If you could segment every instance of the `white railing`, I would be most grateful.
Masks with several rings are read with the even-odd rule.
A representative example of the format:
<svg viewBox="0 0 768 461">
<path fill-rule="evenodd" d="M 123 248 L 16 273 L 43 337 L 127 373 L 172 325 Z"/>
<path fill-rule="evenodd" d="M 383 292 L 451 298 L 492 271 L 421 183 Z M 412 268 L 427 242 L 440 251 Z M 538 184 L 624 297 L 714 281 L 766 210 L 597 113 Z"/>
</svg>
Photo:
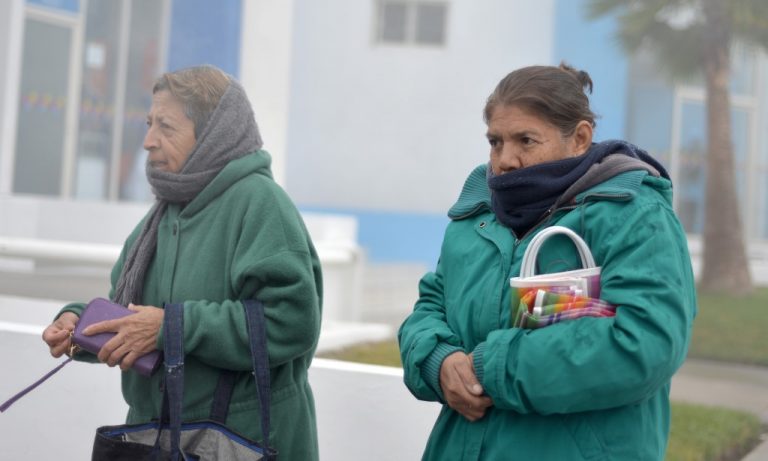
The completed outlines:
<svg viewBox="0 0 768 461">
<path fill-rule="evenodd" d="M 30 259 L 37 261 L 47 261 L 61 263 L 70 263 L 78 265 L 91 265 L 112 267 L 120 254 L 121 246 L 116 245 L 93 243 L 84 243 L 67 241 L 35 239 L 0 236 L 0 257 Z M 332 244 L 318 244 L 316 250 L 323 266 L 351 264 L 356 262 L 359 258 L 359 250 L 354 245 Z"/>
<path fill-rule="evenodd" d="M 8 237 L 0 236 L 0 258 L 13 258 L 30 259 L 36 261 L 46 261 L 62 263 L 71 263 L 79 265 L 92 265 L 100 267 L 112 267 L 120 254 L 121 247 L 117 245 L 90 243 L 83 243 L 63 241 Z"/>
</svg>

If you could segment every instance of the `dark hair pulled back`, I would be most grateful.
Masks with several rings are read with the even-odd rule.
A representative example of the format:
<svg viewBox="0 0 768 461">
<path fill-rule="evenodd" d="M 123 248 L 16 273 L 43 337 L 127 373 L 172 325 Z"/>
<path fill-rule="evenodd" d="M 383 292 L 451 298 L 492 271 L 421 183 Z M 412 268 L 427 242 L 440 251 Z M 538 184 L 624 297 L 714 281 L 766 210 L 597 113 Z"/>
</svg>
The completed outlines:
<svg viewBox="0 0 768 461">
<path fill-rule="evenodd" d="M 593 83 L 588 72 L 577 70 L 563 62 L 558 66 L 530 66 L 515 70 L 502 79 L 487 100 L 484 112 L 484 119 L 487 125 L 497 106 L 516 106 L 532 112 L 557 127 L 564 137 L 571 136 L 580 121 L 588 121 L 594 128 L 596 115 L 591 110 L 586 92 L 592 93 Z"/>
</svg>

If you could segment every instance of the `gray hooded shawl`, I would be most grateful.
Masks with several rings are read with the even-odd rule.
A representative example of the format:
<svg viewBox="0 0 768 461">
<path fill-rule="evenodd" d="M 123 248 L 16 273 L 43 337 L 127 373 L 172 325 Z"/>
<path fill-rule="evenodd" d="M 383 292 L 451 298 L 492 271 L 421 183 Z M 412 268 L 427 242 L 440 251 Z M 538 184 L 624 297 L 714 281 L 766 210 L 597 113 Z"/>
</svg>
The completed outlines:
<svg viewBox="0 0 768 461">
<path fill-rule="evenodd" d="M 166 210 L 169 203 L 187 204 L 195 198 L 224 168 L 230 162 L 260 149 L 263 144 L 250 103 L 241 85 L 230 77 L 230 84 L 207 123 L 182 169 L 177 174 L 151 168 L 147 162 L 146 174 L 157 200 L 145 219 L 141 232 L 128 252 L 119 278 L 115 288 L 114 301 L 126 306 L 130 303 L 140 304 L 142 300 L 144 276 L 156 251 L 158 226 Z"/>
</svg>

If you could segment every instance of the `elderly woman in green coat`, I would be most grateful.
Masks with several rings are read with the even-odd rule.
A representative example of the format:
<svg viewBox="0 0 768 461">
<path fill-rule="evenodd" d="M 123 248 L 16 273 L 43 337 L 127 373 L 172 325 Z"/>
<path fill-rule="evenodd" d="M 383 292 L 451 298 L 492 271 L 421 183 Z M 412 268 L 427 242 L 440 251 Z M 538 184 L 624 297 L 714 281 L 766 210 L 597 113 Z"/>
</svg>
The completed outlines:
<svg viewBox="0 0 768 461">
<path fill-rule="evenodd" d="M 665 169 L 644 151 L 621 140 L 592 143 L 594 119 L 586 93 L 593 85 L 587 73 L 563 65 L 526 67 L 510 73 L 498 85 L 484 107 L 491 160 L 470 173 L 458 200 L 448 213 L 450 218 L 436 270 L 422 277 L 420 295 L 412 314 L 403 323 L 398 334 L 407 387 L 418 399 L 441 402 L 443 407 L 432 431 L 423 458 L 429 460 L 663 460 L 670 428 L 669 381 L 686 356 L 696 304 L 693 278 L 685 235 L 671 206 L 672 186 Z M 510 326 L 510 278 L 520 274 L 521 260 L 530 241 L 541 229 L 555 225 L 569 228 L 585 239 L 602 270 L 601 299 L 617 307 L 614 317 L 584 317 L 533 330 Z M 582 265 L 573 244 L 563 237 L 543 244 L 537 260 L 540 273 L 577 269 Z"/>
<path fill-rule="evenodd" d="M 321 310 L 321 275 L 318 257 L 301 218 L 288 196 L 272 179 L 269 154 L 261 148 L 262 142 L 249 101 L 239 83 L 215 67 L 201 66 L 164 74 L 155 84 L 143 147 L 148 151 L 147 177 L 158 200 L 128 238 L 112 273 L 111 299 L 137 312 L 131 316 L 90 326 L 84 333 L 115 332 L 116 336 L 102 347 L 97 360 L 123 369 L 123 395 L 129 407 L 127 423 L 145 423 L 161 415 L 161 372 L 147 378 L 130 369 L 137 358 L 162 346 L 163 303 L 184 302 L 185 393 L 183 415 L 185 421 L 207 419 L 222 369 L 236 372 L 226 426 L 253 440 L 260 440 L 259 411 L 242 299 L 258 299 L 264 304 L 271 380 L 272 433 L 269 442 L 277 449 L 281 460 L 312 460 L 318 458 L 314 400 L 306 375 L 319 337 Z M 69 336 L 85 306 L 79 302 L 65 306 L 43 336 L 56 358 L 70 350 Z"/>
</svg>

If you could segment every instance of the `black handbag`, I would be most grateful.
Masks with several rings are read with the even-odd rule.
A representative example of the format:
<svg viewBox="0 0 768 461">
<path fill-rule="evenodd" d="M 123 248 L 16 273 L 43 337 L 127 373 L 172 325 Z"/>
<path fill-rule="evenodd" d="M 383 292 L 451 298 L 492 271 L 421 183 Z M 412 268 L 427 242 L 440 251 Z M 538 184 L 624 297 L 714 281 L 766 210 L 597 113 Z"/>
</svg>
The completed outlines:
<svg viewBox="0 0 768 461">
<path fill-rule="evenodd" d="M 269 446 L 270 416 L 270 382 L 263 305 L 257 301 L 244 301 L 253 367 L 261 410 L 260 420 L 263 438 L 260 444 L 250 440 L 228 429 L 224 425 L 234 382 L 235 372 L 222 371 L 214 397 L 210 420 L 181 422 L 184 380 L 183 321 L 183 304 L 166 304 L 165 309 L 164 324 L 165 390 L 162 416 L 160 421 L 133 425 L 104 426 L 97 429 L 92 456 L 92 461 L 179 460 L 222 460 L 226 459 L 275 461 L 278 453 Z"/>
</svg>

